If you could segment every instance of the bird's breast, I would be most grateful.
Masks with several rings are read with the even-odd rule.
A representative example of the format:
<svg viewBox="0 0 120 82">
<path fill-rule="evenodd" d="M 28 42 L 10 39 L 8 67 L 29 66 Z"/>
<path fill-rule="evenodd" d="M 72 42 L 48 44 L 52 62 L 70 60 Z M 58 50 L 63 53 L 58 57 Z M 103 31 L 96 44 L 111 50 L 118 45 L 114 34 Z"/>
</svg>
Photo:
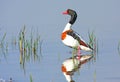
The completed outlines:
<svg viewBox="0 0 120 82">
<path fill-rule="evenodd" d="M 61 40 L 64 40 L 66 38 L 67 32 L 63 32 L 61 35 Z"/>
</svg>

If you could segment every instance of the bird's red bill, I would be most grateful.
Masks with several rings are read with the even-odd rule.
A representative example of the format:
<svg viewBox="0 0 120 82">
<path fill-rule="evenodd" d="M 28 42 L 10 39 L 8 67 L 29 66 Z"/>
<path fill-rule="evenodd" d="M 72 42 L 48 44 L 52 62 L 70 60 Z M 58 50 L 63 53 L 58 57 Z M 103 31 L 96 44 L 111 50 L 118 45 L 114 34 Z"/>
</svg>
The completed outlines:
<svg viewBox="0 0 120 82">
<path fill-rule="evenodd" d="M 68 14 L 68 11 L 64 11 L 63 14 Z"/>
</svg>

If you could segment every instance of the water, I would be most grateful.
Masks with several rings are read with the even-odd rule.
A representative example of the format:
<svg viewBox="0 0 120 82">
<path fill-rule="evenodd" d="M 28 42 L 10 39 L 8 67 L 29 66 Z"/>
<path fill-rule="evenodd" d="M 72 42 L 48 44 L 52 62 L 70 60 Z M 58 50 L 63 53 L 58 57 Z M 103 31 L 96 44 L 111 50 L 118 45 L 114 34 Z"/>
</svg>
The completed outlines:
<svg viewBox="0 0 120 82">
<path fill-rule="evenodd" d="M 25 70 L 24 70 L 21 68 L 19 58 L 20 54 L 18 44 L 16 44 L 16 46 L 11 44 L 12 38 L 13 38 L 11 33 L 11 35 L 7 33 L 6 34 L 5 42 L 8 42 L 8 52 L 5 56 L 5 58 L 2 53 L 0 57 L 0 78 L 5 80 L 8 81 L 11 77 L 13 80 L 13 82 L 30 82 L 30 75 L 32 75 L 32 78 L 34 82 L 38 82 L 42 81 L 47 82 L 66 82 L 66 80 L 64 76 L 61 71 L 61 65 L 64 60 L 72 56 L 70 53 L 72 50 L 64 45 L 61 41 L 60 38 L 61 29 L 54 29 L 58 32 L 54 32 L 55 35 L 51 37 L 49 34 L 43 39 L 42 50 L 42 57 L 40 54 L 40 61 L 31 61 L 26 63 L 25 66 Z M 100 28 L 100 26 L 93 28 L 98 41 L 98 51 L 96 59 L 96 61 L 91 61 L 82 66 L 82 68 L 80 68 L 80 72 L 75 73 L 74 77 L 72 78 L 77 82 L 119 82 L 120 80 L 120 70 L 119 72 L 120 66 L 120 56 L 118 53 L 118 44 L 120 39 L 118 35 L 119 35 L 119 28 L 115 27 L 115 29 L 113 28 L 107 29 L 109 28 Z M 87 32 L 88 34 L 87 28 L 81 30 L 84 30 L 82 31 L 78 28 L 73 28 L 75 29 L 83 36 L 81 37 L 85 37 L 85 40 L 88 41 Z M 2 37 L 4 34 L 5 33 L 1 31 Z M 50 33 L 52 32 L 53 28 L 51 28 Z M 41 33 L 41 29 L 39 29 L 40 34 Z M 17 34 L 17 36 L 18 38 L 19 31 Z M 14 36 L 16 33 L 15 31 L 15 33 L 13 32 Z M 17 38 L 15 37 L 17 41 L 19 39 Z M 55 27 L 57 26 L 52 26 Z"/>
<path fill-rule="evenodd" d="M 44 81 L 45 82 L 60 82 L 64 81 L 65 82 L 66 80 L 61 71 L 61 65 L 62 63 L 65 59 L 70 57 L 72 55 L 68 52 L 72 50 L 65 46 L 58 40 L 58 42 L 56 41 L 44 41 L 42 45 L 42 55 L 40 61 L 33 62 L 33 61 L 26 63 L 25 68 L 25 73 L 24 71 L 20 66 L 19 57 L 20 53 L 19 52 L 19 48 L 17 48 L 10 46 L 8 52 L 8 54 L 6 54 L 6 59 L 3 57 L 1 57 L 0 68 L 0 78 L 5 79 L 7 82 L 11 77 L 13 80 L 13 82 L 30 82 L 30 75 L 32 75 L 33 81 L 36 82 Z M 99 42 L 99 53 L 98 51 L 96 62 L 89 62 L 86 64 L 81 67 L 83 68 L 80 68 L 80 72 L 75 74 L 73 78 L 76 82 L 97 82 L 119 82 L 120 80 L 120 70 L 119 72 L 120 64 L 119 66 L 120 61 L 120 57 L 117 51 L 117 42 L 115 47 L 115 45 L 111 46 L 113 47 L 109 46 L 112 44 L 110 42 L 106 43 L 103 43 Z"/>
</svg>

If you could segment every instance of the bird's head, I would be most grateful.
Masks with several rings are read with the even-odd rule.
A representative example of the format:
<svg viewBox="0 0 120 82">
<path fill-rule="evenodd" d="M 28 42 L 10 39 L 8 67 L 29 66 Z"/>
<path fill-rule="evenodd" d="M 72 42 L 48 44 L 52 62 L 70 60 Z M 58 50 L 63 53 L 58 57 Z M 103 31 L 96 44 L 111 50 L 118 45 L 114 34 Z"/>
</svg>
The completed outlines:
<svg viewBox="0 0 120 82">
<path fill-rule="evenodd" d="M 71 17 L 70 21 L 68 22 L 71 24 L 73 24 L 75 21 L 77 17 L 77 15 L 76 11 L 75 11 L 71 9 L 68 9 L 62 13 L 65 15 L 70 15 Z"/>
</svg>

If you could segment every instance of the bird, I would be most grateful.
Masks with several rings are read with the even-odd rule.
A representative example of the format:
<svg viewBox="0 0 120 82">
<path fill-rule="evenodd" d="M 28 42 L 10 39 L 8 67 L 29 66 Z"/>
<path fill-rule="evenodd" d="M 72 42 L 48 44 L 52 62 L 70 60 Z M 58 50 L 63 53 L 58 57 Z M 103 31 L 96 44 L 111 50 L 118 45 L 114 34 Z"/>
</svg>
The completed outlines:
<svg viewBox="0 0 120 82">
<path fill-rule="evenodd" d="M 81 66 L 82 65 L 89 61 L 93 56 L 94 55 L 81 55 L 81 56 L 80 58 L 77 54 L 76 56 L 72 57 L 69 58 L 64 61 L 63 62 L 61 68 L 61 70 L 65 77 L 68 82 L 75 82 L 72 78 L 72 77 L 74 74 L 75 71 L 76 73 L 77 69 L 78 71 Z"/>
<path fill-rule="evenodd" d="M 79 50 L 80 53 L 80 50 L 88 51 L 92 51 L 94 49 L 84 41 L 80 35 L 71 28 L 72 26 L 75 22 L 77 18 L 77 14 L 76 11 L 75 11 L 71 9 L 67 9 L 65 12 L 62 13 L 66 15 L 70 15 L 70 17 L 71 17 L 69 21 L 66 25 L 64 29 L 61 34 L 61 39 L 64 44 L 69 47 Z"/>
</svg>

